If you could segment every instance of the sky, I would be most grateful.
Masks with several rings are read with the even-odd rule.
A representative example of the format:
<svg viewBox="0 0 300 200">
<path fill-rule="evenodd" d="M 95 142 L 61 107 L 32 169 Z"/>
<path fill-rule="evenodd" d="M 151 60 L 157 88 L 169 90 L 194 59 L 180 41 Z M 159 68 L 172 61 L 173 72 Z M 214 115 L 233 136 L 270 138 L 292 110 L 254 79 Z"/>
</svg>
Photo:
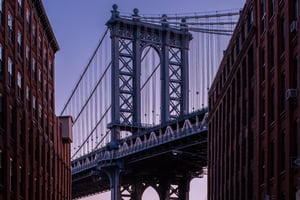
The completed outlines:
<svg viewBox="0 0 300 200">
<path fill-rule="evenodd" d="M 133 13 L 133 8 L 138 8 L 141 15 L 146 14 L 174 14 L 208 12 L 213 11 L 233 9 L 238 9 L 243 7 L 245 0 L 113 0 L 42 0 L 49 20 L 61 50 L 56 53 L 55 66 L 55 87 L 56 109 L 56 114 L 59 115 L 64 105 L 71 93 L 83 70 L 86 66 L 93 52 L 96 48 L 106 28 L 105 24 L 109 19 L 111 15 L 112 5 L 117 3 L 118 9 L 121 13 Z M 206 178 L 198 180 L 195 180 L 191 187 L 196 193 L 189 200 L 202 200 L 206 199 Z M 111 198 L 104 196 L 96 197 L 90 197 L 89 200 L 96 199 L 107 200 Z M 142 200 L 154 200 L 150 193 Z"/>
</svg>

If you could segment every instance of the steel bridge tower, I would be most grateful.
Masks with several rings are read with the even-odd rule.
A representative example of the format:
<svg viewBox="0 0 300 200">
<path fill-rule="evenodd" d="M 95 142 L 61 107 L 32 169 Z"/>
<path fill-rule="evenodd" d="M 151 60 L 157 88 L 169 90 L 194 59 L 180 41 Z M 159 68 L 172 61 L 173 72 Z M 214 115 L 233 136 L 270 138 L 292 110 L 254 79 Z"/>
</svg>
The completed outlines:
<svg viewBox="0 0 300 200">
<path fill-rule="evenodd" d="M 161 107 L 160 109 L 161 123 L 174 119 L 188 113 L 188 55 L 189 43 L 193 36 L 189 32 L 184 20 L 182 20 L 180 28 L 172 28 L 164 17 L 160 24 L 154 24 L 142 22 L 139 19 L 138 9 L 134 9 L 133 19 L 128 19 L 120 17 L 118 10 L 117 5 L 113 5 L 112 15 L 110 20 L 106 24 L 110 30 L 110 34 L 112 47 L 112 72 L 111 77 L 112 81 L 112 121 L 108 126 L 111 130 L 111 141 L 108 147 L 111 152 L 117 149 L 121 131 L 128 127 L 134 130 L 132 134 L 144 128 L 141 122 L 141 82 L 140 78 L 141 70 L 141 57 L 143 49 L 149 46 L 153 47 L 159 56 L 161 65 L 160 71 L 161 85 Z M 109 176 L 111 191 L 111 200 L 117 200 L 121 199 L 121 193 L 120 180 L 120 173 L 124 173 L 120 164 L 116 163 L 116 165 L 105 170 Z M 170 188 L 172 184 L 170 180 L 166 177 L 159 181 L 160 185 L 155 183 L 150 176 L 149 180 L 143 180 L 143 183 L 147 182 L 155 188 L 159 194 L 160 198 L 166 200 L 171 199 L 172 193 Z M 136 180 L 134 180 L 127 189 L 128 197 L 130 199 L 140 200 L 143 190 L 141 183 Z M 179 186 L 176 190 L 178 199 L 188 199 L 189 183 L 188 177 L 182 176 Z"/>
</svg>

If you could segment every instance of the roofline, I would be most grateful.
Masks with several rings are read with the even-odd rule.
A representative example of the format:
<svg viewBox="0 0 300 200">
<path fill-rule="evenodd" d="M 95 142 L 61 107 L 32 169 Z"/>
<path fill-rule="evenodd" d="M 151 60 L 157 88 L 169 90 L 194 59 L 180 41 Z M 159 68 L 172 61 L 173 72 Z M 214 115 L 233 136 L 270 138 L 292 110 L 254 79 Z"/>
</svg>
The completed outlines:
<svg viewBox="0 0 300 200">
<path fill-rule="evenodd" d="M 55 53 L 59 50 L 59 46 L 57 41 L 56 39 L 50 23 L 46 14 L 46 12 L 43 5 L 41 0 L 31 0 L 33 4 L 36 9 L 38 16 L 39 20 L 40 19 L 42 26 L 46 33 L 46 34 L 51 46 L 52 46 L 54 53 Z"/>
</svg>

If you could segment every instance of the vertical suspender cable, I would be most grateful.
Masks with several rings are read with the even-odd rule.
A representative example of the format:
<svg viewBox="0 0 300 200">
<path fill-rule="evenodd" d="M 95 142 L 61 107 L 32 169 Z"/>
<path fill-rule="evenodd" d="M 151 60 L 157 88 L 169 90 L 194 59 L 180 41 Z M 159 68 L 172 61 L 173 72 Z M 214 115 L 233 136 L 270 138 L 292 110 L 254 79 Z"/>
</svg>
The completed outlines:
<svg viewBox="0 0 300 200">
<path fill-rule="evenodd" d="M 82 79 L 85 75 L 86 71 L 87 71 L 92 60 L 98 49 L 101 45 L 104 39 L 107 34 L 109 29 L 107 28 L 100 41 L 90 61 L 86 67 L 85 68 L 81 76 L 80 77 L 80 78 L 73 90 L 68 100 L 67 101 L 67 102 L 62 110 L 60 115 L 64 115 L 63 114 L 69 103 L 73 97 L 78 87 L 81 82 Z"/>
<path fill-rule="evenodd" d="M 204 104 L 205 98 L 206 89 L 205 84 L 205 67 L 206 69 L 205 60 L 205 52 L 206 52 L 204 48 L 205 47 L 204 43 L 205 45 L 205 38 L 204 40 L 205 34 L 203 33 L 198 33 L 201 35 L 201 39 L 202 49 L 201 47 L 202 53 L 202 62 L 201 60 L 202 72 L 201 76 L 202 78 L 202 94 L 201 92 L 202 100 L 202 104 Z"/>
<path fill-rule="evenodd" d="M 154 126 L 155 122 L 156 106 L 157 105 L 156 98 L 158 94 L 159 90 L 156 87 L 156 74 L 155 72 L 152 78 L 152 92 L 153 98 L 152 115 L 152 123 Z M 153 49 L 152 58 L 152 71 L 154 71 L 156 67 L 157 63 L 157 61 L 155 55 L 156 52 Z"/>
<path fill-rule="evenodd" d="M 208 40 L 208 54 L 209 54 L 207 58 L 208 60 L 208 64 L 207 79 L 207 87 L 210 87 L 210 79 L 212 67 L 211 59 L 210 58 L 212 57 L 211 52 L 211 35 L 209 34 L 207 34 Z M 209 25 L 209 29 L 211 29 L 211 25 Z M 209 22 L 211 21 L 209 20 L 208 20 Z"/>
<path fill-rule="evenodd" d="M 196 77 L 199 77 L 200 75 L 198 69 L 200 66 L 200 53 L 199 49 L 201 44 L 200 43 L 200 36 L 198 33 L 196 39 L 196 44 L 197 44 L 195 48 L 196 48 L 196 57 L 195 55 L 196 61 L 196 74 L 195 72 Z M 196 105 L 196 109 L 199 109 L 200 105 L 199 107 L 199 90 L 200 84 L 198 83 L 194 84 L 196 85 L 196 98 L 195 96 L 197 104 Z M 197 22 L 199 22 L 199 19 L 197 19 Z M 197 80 L 196 78 L 195 80 Z"/>
</svg>

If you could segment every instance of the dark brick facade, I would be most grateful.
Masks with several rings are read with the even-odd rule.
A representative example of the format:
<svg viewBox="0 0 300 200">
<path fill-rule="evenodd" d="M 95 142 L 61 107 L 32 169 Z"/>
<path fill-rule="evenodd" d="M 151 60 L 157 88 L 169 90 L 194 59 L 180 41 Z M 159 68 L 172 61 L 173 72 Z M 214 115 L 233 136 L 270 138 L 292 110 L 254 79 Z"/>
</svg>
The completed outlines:
<svg viewBox="0 0 300 200">
<path fill-rule="evenodd" d="M 291 200 L 296 199 L 296 193 L 299 188 L 300 168 L 295 164 L 300 155 L 300 126 L 299 122 L 300 112 L 300 101 L 299 94 L 300 80 L 299 56 L 300 50 L 299 0 L 263 0 L 255 1 L 247 0 L 232 38 L 226 51 L 214 81 L 209 91 L 209 134 L 208 199 L 248 200 L 253 199 L 270 199 Z"/>
<path fill-rule="evenodd" d="M 55 53 L 59 48 L 47 17 L 41 0 L 0 0 L 0 122 L 0 199 L 6 200 L 17 199 L 33 200 L 46 199 L 71 199 L 70 141 L 70 137 L 65 137 L 61 131 L 61 126 L 64 126 L 64 120 L 55 116 L 54 93 L 54 63 Z"/>
</svg>

